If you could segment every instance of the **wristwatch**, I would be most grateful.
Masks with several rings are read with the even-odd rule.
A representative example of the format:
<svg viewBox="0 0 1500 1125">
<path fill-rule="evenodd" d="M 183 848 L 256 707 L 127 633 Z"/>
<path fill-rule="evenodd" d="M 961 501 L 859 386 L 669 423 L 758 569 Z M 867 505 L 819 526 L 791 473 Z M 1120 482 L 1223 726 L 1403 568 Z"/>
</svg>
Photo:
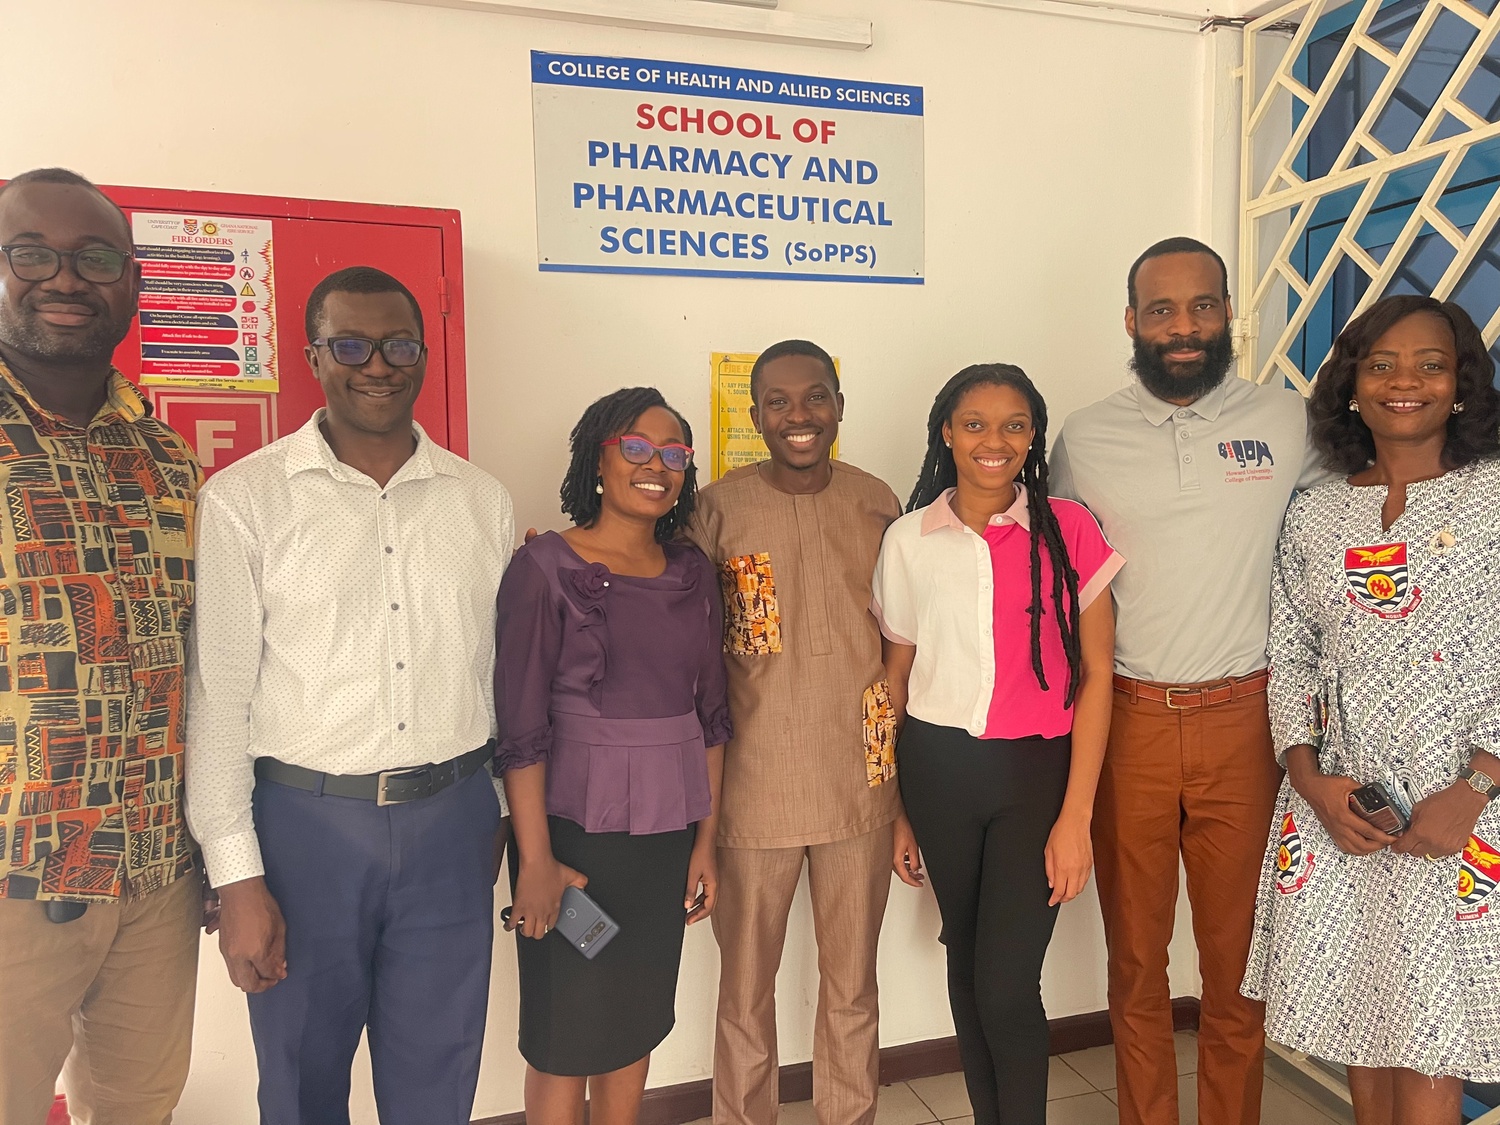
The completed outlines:
<svg viewBox="0 0 1500 1125">
<path fill-rule="evenodd" d="M 1485 797 L 1487 801 L 1493 801 L 1500 796 L 1500 785 L 1484 772 L 1465 766 L 1458 771 L 1460 779 L 1465 780 L 1475 792 Z"/>
</svg>

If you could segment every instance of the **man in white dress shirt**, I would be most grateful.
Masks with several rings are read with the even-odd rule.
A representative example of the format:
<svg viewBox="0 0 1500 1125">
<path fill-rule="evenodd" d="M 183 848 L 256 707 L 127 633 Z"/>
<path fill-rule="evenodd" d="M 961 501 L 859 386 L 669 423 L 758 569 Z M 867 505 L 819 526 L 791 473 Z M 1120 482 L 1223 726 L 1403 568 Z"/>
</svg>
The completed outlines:
<svg viewBox="0 0 1500 1125">
<path fill-rule="evenodd" d="M 495 597 L 515 539 L 510 497 L 494 478 L 435 444 L 412 419 L 426 361 L 421 310 L 405 285 L 376 269 L 357 267 L 331 274 L 314 289 L 307 308 L 308 358 L 327 400 L 308 425 L 218 473 L 199 495 L 198 572 L 188 696 L 188 817 L 222 901 L 221 950 L 233 982 L 247 993 L 260 1074 L 259 1101 L 263 1125 L 347 1125 L 351 1060 L 366 1028 L 382 1125 L 467 1125 L 475 1091 L 486 1010 L 492 939 L 492 890 L 505 831 L 503 795 L 491 772 Z"/>
</svg>

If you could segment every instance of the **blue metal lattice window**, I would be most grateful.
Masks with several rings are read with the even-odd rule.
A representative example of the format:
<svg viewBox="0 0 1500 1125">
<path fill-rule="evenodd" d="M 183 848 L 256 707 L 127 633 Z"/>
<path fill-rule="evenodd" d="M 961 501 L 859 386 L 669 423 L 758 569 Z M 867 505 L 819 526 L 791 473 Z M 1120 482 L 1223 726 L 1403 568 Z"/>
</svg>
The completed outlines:
<svg viewBox="0 0 1500 1125">
<path fill-rule="evenodd" d="M 1445 9 L 1433 21 L 1412 62 L 1374 119 L 1370 134 L 1390 154 L 1408 149 L 1480 32 L 1474 24 Z M 1298 177 L 1308 182 L 1329 175 L 1372 103 L 1390 68 L 1368 51 L 1357 50 L 1293 160 Z M 1314 296 L 1314 306 L 1288 350 L 1288 357 L 1308 376 L 1314 372 L 1367 291 L 1371 279 L 1354 259 L 1341 255 L 1329 284 Z M 1382 266 L 1443 162 L 1438 156 L 1389 176 L 1365 219 L 1352 233 L 1356 242 Z M 1463 235 L 1469 235 L 1500 188 L 1500 137 L 1471 147 L 1435 206 Z M 1290 256 L 1290 267 L 1309 282 L 1331 255 L 1362 194 L 1362 183 L 1322 196 Z M 1451 242 L 1425 222 L 1383 292 L 1431 294 L 1458 254 Z M 1310 90 L 1319 90 L 1348 38 L 1362 6 L 1351 3 L 1321 18 L 1293 66 L 1293 75 Z M 1497 226 L 1484 242 L 1450 296 L 1483 328 L 1500 308 L 1500 230 Z M 1500 122 L 1500 52 L 1491 46 L 1458 96 L 1464 105 L 1489 122 Z M 1401 51 L 1426 6 L 1423 0 L 1386 0 L 1371 22 L 1367 35 L 1393 53 Z M 1468 131 L 1470 127 L 1447 112 L 1430 141 L 1439 141 Z M 1360 144 L 1352 164 L 1370 164 L 1382 155 Z M 1293 128 L 1302 123 L 1308 108 L 1299 101 L 1293 103 Z M 1500 0 L 1481 0 L 1472 6 L 1489 15 Z M 1289 315 L 1295 312 L 1302 299 L 1294 291 L 1288 294 Z M 1491 350 L 1500 365 L 1499 343 Z"/>
</svg>

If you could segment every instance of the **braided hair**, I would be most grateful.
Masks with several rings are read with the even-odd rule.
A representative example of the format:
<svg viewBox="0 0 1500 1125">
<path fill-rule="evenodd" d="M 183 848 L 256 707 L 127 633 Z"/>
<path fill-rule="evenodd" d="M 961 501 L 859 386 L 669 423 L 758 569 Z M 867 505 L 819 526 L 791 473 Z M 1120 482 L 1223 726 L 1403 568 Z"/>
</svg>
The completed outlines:
<svg viewBox="0 0 1500 1125">
<path fill-rule="evenodd" d="M 1044 544 L 1052 566 L 1050 597 L 1068 667 L 1064 707 L 1073 705 L 1081 668 L 1078 575 L 1069 558 L 1060 527 L 1049 500 L 1046 449 L 1047 412 L 1045 401 L 1022 369 L 1010 364 L 977 364 L 963 369 L 947 382 L 936 397 L 928 419 L 928 447 L 919 476 L 905 509 L 909 512 L 932 504 L 948 489 L 958 486 L 958 475 L 952 451 L 944 441 L 943 430 L 969 391 L 980 385 L 1012 387 L 1027 401 L 1035 432 L 1018 479 L 1027 491 L 1030 532 L 1030 645 L 1033 671 L 1042 690 L 1049 690 L 1041 653 L 1041 619 L 1046 613 L 1041 586 L 1041 549 Z"/>
<path fill-rule="evenodd" d="M 629 432 L 641 415 L 654 406 L 664 408 L 676 418 L 683 432 L 685 444 L 692 446 L 692 431 L 686 419 L 667 403 L 655 387 L 621 388 L 597 400 L 587 408 L 570 435 L 571 460 L 560 490 L 561 510 L 579 527 L 592 527 L 602 510 L 601 498 L 594 488 L 598 480 L 601 443 Z M 672 542 L 687 526 L 696 505 L 696 462 L 687 466 L 681 491 L 673 508 L 657 520 L 654 536 L 658 542 Z"/>
</svg>

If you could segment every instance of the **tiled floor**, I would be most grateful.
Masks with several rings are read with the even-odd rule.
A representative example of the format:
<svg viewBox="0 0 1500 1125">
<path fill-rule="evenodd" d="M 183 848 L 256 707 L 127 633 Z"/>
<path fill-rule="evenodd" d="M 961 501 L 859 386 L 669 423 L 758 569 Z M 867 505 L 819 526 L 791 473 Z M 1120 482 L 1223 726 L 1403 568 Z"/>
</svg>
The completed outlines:
<svg viewBox="0 0 1500 1125">
<path fill-rule="evenodd" d="M 1047 1125 L 1116 1125 L 1114 1052 L 1111 1046 L 1051 1058 Z M 961 1073 L 947 1074 L 882 1087 L 875 1125 L 974 1125 Z M 1264 1086 L 1262 1125 L 1352 1125 L 1352 1115 L 1318 1094 L 1283 1063 L 1271 1059 Z M 1179 1083 L 1180 1125 L 1196 1125 L 1196 1035 L 1187 1031 L 1176 1036 Z M 780 1125 L 817 1125 L 811 1101 L 781 1106 Z M 706 1120 L 691 1125 L 709 1125 Z"/>
</svg>

